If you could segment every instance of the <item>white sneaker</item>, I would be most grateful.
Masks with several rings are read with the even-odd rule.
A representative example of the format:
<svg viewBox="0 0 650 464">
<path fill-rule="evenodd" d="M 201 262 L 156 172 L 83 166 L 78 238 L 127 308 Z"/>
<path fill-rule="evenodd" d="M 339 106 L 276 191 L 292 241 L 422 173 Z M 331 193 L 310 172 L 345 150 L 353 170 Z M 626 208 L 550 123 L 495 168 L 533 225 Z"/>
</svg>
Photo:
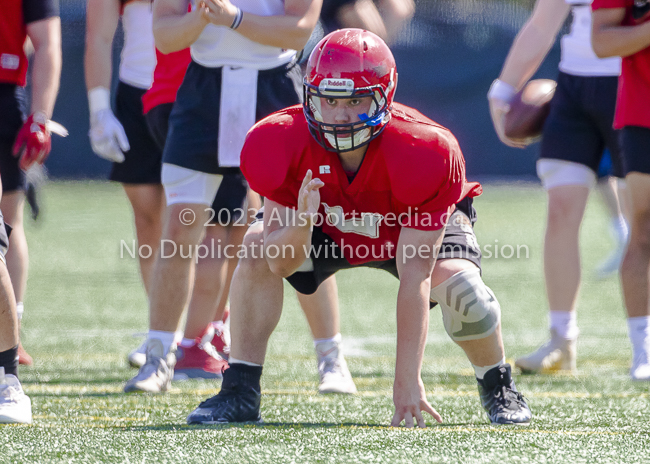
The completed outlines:
<svg viewBox="0 0 650 464">
<path fill-rule="evenodd" d="M 147 339 L 145 339 L 141 345 L 129 353 L 127 357 L 128 362 L 130 366 L 134 368 L 139 369 L 145 364 L 146 360 L 146 353 Z"/>
<path fill-rule="evenodd" d="M 563 371 L 574 372 L 576 369 L 576 339 L 568 340 L 561 337 L 553 330 L 551 330 L 551 339 L 543 345 L 536 351 L 515 361 L 515 366 L 521 369 L 522 372 L 531 374 L 546 371 Z"/>
<path fill-rule="evenodd" d="M 32 424 L 32 411 L 30 398 L 24 394 L 20 383 L 16 376 L 9 374 L 5 375 L 4 367 L 0 367 L 0 423 L 15 423 Z"/>
<path fill-rule="evenodd" d="M 357 390 L 344 358 L 342 356 L 334 359 L 327 359 L 320 362 L 318 367 L 320 379 L 318 390 L 320 394 L 334 393 L 343 394 L 355 394 Z"/>
<path fill-rule="evenodd" d="M 319 343 L 316 347 L 318 362 L 318 368 L 320 380 L 318 391 L 322 394 L 330 393 L 349 394 L 355 394 L 357 390 L 344 358 L 340 349 L 340 343 L 336 341 Z"/>
<path fill-rule="evenodd" d="M 633 360 L 631 368 L 630 373 L 632 380 L 642 381 L 646 381 L 650 380 L 650 361 L 648 358 L 647 354 L 640 356 L 636 356 Z"/>
<path fill-rule="evenodd" d="M 136 392 L 155 393 L 167 391 L 171 388 L 171 383 L 174 373 L 175 355 L 172 350 L 164 357 L 164 349 L 161 341 L 157 339 L 151 339 L 147 341 L 146 354 L 146 362 L 140 369 L 137 375 L 127 382 L 124 388 L 125 393 Z"/>
</svg>

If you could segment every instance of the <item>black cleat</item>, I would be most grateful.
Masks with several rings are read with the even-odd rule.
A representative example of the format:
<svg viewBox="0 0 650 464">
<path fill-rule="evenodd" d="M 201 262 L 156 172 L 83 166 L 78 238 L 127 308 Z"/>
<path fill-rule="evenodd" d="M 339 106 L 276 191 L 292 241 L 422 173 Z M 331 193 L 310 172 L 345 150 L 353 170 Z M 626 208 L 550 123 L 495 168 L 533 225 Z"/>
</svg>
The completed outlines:
<svg viewBox="0 0 650 464">
<path fill-rule="evenodd" d="M 233 364 L 223 374 L 223 380 L 221 390 L 217 395 L 202 402 L 187 418 L 187 424 L 202 424 L 206 425 L 223 424 L 237 422 L 261 422 L 260 410 L 261 394 L 259 384 L 259 379 L 261 375 L 261 367 Z M 251 371 L 254 369 L 260 372 Z"/>
<path fill-rule="evenodd" d="M 483 407 L 487 413 L 491 423 L 501 425 L 505 424 L 524 425 L 529 425 L 532 418 L 532 414 L 522 394 L 518 392 L 512 379 L 511 374 L 511 366 L 508 364 L 504 364 L 488 371 L 485 375 L 483 380 L 477 379 L 480 396 Z"/>
</svg>

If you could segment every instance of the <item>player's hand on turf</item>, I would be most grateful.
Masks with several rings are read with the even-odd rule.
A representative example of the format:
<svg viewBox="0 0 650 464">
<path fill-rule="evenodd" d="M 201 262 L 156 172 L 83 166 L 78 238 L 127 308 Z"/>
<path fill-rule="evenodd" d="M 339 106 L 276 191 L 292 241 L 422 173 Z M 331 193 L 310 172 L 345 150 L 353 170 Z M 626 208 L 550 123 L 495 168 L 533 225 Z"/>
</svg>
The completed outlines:
<svg viewBox="0 0 650 464">
<path fill-rule="evenodd" d="M 51 139 L 50 132 L 47 127 L 47 117 L 44 113 L 36 112 L 28 117 L 18 134 L 12 150 L 13 156 L 21 158 L 19 164 L 21 169 L 26 170 L 34 163 L 43 164 L 50 152 L 51 148 Z"/>
<path fill-rule="evenodd" d="M 510 105 L 507 102 L 494 98 L 489 99 L 490 112 L 493 124 L 496 132 L 500 140 L 505 144 L 511 147 L 518 148 L 524 148 L 528 145 L 522 142 L 506 137 L 505 132 L 505 117 L 510 109 Z"/>
<path fill-rule="evenodd" d="M 442 419 L 440 415 L 429 403 L 426 398 L 426 394 L 422 380 L 418 377 L 418 382 L 403 382 L 396 378 L 393 393 L 393 397 L 395 408 L 395 412 L 391 422 L 391 427 L 399 427 L 403 420 L 406 428 L 411 428 L 416 425 L 421 428 L 426 428 L 425 422 L 421 412 L 424 411 L 433 416 L 436 421 L 441 423 Z"/>
<path fill-rule="evenodd" d="M 228 0 L 202 0 L 203 8 L 203 17 L 215 25 L 230 27 L 233 23 L 237 14 L 237 8 Z"/>
<path fill-rule="evenodd" d="M 297 209 L 299 217 L 304 217 L 309 221 L 308 224 L 311 225 L 313 219 L 317 213 L 320 205 L 320 196 L 319 189 L 325 185 L 319 178 L 312 178 L 312 171 L 308 170 L 304 178 L 299 192 Z"/>
<path fill-rule="evenodd" d="M 93 151 L 99 156 L 112 162 L 121 163 L 125 160 L 124 152 L 130 150 L 129 142 L 123 127 L 109 108 L 98 111 L 91 115 L 91 127 L 89 135 Z"/>
</svg>

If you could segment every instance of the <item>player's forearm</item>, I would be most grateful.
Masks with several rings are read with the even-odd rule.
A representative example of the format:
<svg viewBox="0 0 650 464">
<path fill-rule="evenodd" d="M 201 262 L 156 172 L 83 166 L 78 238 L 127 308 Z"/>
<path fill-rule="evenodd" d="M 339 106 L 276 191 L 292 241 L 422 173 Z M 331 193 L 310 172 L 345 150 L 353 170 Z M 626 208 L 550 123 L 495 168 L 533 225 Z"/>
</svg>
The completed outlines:
<svg viewBox="0 0 650 464">
<path fill-rule="evenodd" d="M 302 17 L 285 15 L 286 16 L 262 16 L 246 13 L 245 12 L 241 23 L 237 30 L 238 33 L 257 43 L 274 47 L 297 50 L 301 50 L 307 43 L 314 29 L 317 22 L 320 5 L 315 1 L 307 15 Z M 318 11 L 313 11 L 317 3 Z"/>
<path fill-rule="evenodd" d="M 517 36 L 507 57 L 499 79 L 519 90 L 532 76 L 537 70 L 549 51 L 555 40 L 555 34 L 544 28 L 540 28 L 537 24 L 529 22 L 525 25 Z"/>
<path fill-rule="evenodd" d="M 304 262 L 307 259 L 311 244 L 312 231 L 307 221 L 304 226 L 298 218 L 295 223 L 274 231 L 265 238 L 265 257 L 270 268 L 273 273 L 285 278 L 293 274 Z"/>
<path fill-rule="evenodd" d="M 412 272 L 407 270 L 400 274 L 400 285 L 397 302 L 397 342 L 396 369 L 395 378 L 410 382 L 419 379 L 428 329 L 430 282 L 430 277 L 424 278 L 421 272 Z"/>
<path fill-rule="evenodd" d="M 189 13 L 160 15 L 154 12 L 153 29 L 156 47 L 163 53 L 167 54 L 185 49 L 191 46 L 199 37 L 205 28 L 209 21 L 202 16 L 201 11 L 197 9 Z"/>
<path fill-rule="evenodd" d="M 599 26 L 595 23 L 592 33 L 592 46 L 597 56 L 601 58 L 616 56 L 626 57 L 634 54 L 650 46 L 650 21 L 636 26 Z"/>
<path fill-rule="evenodd" d="M 32 90 L 31 113 L 40 112 L 44 112 L 49 120 L 52 116 L 54 107 L 59 88 L 62 63 L 61 52 L 60 29 L 60 23 L 57 17 L 58 34 L 52 34 L 49 41 L 35 49 L 32 67 Z"/>
<path fill-rule="evenodd" d="M 108 41 L 102 37 L 94 36 L 96 37 L 87 37 L 86 43 L 84 63 L 85 75 L 87 90 L 99 87 L 111 88 L 112 65 L 112 41 Z"/>
</svg>

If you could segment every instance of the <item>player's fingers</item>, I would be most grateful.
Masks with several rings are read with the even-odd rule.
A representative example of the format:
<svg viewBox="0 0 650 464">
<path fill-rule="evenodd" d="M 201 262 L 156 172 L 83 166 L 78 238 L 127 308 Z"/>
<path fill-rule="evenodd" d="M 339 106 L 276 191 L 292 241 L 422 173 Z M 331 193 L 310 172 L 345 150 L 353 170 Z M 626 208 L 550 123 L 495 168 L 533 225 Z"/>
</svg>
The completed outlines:
<svg viewBox="0 0 650 464">
<path fill-rule="evenodd" d="M 311 180 L 307 186 L 305 188 L 309 191 L 317 190 L 321 188 L 321 187 L 325 185 L 320 179 L 316 178 L 312 180 Z"/>
<path fill-rule="evenodd" d="M 425 412 L 429 413 L 437 422 L 442 423 L 442 418 L 440 414 L 426 401 L 423 401 L 422 408 Z"/>
<path fill-rule="evenodd" d="M 303 179 L 302 184 L 300 189 L 301 191 L 305 189 L 312 179 L 312 171 L 309 169 L 308 169 Z"/>
<path fill-rule="evenodd" d="M 420 411 L 416 411 L 415 416 L 416 421 L 419 428 L 426 428 L 426 425 L 423 417 Z"/>
<path fill-rule="evenodd" d="M 412 428 L 414 424 L 413 416 L 411 412 L 406 412 L 404 419 L 405 427 L 408 428 Z"/>
<path fill-rule="evenodd" d="M 391 427 L 399 427 L 403 419 L 403 416 L 401 415 L 396 411 L 391 421 Z"/>
<path fill-rule="evenodd" d="M 130 146 L 127 135 L 126 134 L 123 127 L 120 125 L 116 128 L 115 135 L 118 143 L 120 147 L 122 152 L 125 152 L 130 150 Z"/>
</svg>

